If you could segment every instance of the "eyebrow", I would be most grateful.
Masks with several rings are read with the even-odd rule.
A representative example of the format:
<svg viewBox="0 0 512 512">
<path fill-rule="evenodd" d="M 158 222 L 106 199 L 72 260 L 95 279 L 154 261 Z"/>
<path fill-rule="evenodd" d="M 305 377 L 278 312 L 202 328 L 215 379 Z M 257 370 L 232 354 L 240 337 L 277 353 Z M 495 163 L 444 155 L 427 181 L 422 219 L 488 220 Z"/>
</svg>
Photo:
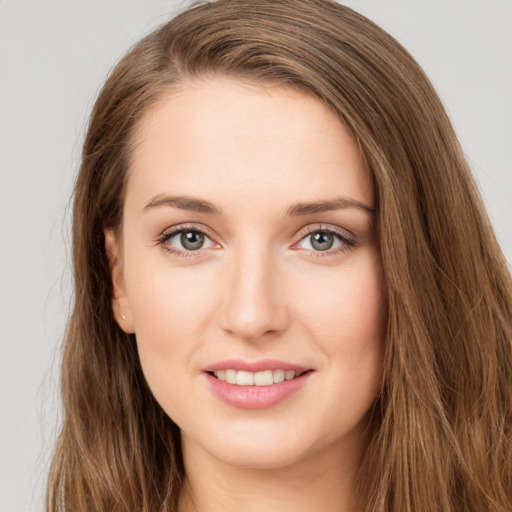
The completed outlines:
<svg viewBox="0 0 512 512">
<path fill-rule="evenodd" d="M 352 208 L 358 209 L 373 214 L 375 213 L 375 209 L 360 201 L 351 198 L 340 197 L 329 200 L 297 203 L 287 210 L 286 216 L 290 217 L 294 217 L 333 210 Z M 176 196 L 156 195 L 144 208 L 145 211 L 151 209 L 166 206 L 208 214 L 215 215 L 221 215 L 221 210 L 208 201 L 188 196 Z"/>
<path fill-rule="evenodd" d="M 288 209 L 287 216 L 291 216 L 293 217 L 334 210 L 350 208 L 354 208 L 373 214 L 374 214 L 376 209 L 360 201 L 351 198 L 339 197 L 331 200 L 312 202 L 297 203 Z"/>
<path fill-rule="evenodd" d="M 167 206 L 209 214 L 220 215 L 221 211 L 210 202 L 188 196 L 173 196 L 157 195 L 151 199 L 151 201 L 143 208 L 146 210 L 163 206 Z"/>
</svg>

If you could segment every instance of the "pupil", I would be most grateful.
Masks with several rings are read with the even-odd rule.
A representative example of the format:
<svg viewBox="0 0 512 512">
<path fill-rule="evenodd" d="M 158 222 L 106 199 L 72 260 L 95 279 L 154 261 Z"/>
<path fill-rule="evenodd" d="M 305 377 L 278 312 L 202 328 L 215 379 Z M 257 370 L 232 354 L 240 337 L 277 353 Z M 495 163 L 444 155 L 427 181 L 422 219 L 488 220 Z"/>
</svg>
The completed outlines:
<svg viewBox="0 0 512 512">
<path fill-rule="evenodd" d="M 188 231 L 181 234 L 180 240 L 183 247 L 188 250 L 195 250 L 200 249 L 204 242 L 204 236 L 202 233 L 194 231 Z"/>
<path fill-rule="evenodd" d="M 332 247 L 334 240 L 331 234 L 320 232 L 318 232 L 312 235 L 312 247 L 320 251 L 324 251 L 329 249 Z"/>
</svg>

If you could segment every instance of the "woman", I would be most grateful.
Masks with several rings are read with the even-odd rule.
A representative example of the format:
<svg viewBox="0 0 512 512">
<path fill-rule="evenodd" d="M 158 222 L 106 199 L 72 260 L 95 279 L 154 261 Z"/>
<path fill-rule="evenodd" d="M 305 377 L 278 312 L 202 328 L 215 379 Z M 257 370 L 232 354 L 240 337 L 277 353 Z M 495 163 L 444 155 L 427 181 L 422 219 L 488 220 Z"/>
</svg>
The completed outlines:
<svg viewBox="0 0 512 512">
<path fill-rule="evenodd" d="M 371 22 L 347 8 L 325 0 L 221 0 L 186 11 L 141 41 L 118 65 L 103 88 L 92 113 L 75 192 L 73 231 L 74 237 L 75 303 L 67 334 L 63 364 L 64 422 L 50 476 L 47 510 L 176 510 L 180 512 L 239 509 L 389 511 L 509 511 L 512 506 L 511 418 L 512 402 L 512 281 L 448 118 L 423 71 L 400 45 Z"/>
</svg>

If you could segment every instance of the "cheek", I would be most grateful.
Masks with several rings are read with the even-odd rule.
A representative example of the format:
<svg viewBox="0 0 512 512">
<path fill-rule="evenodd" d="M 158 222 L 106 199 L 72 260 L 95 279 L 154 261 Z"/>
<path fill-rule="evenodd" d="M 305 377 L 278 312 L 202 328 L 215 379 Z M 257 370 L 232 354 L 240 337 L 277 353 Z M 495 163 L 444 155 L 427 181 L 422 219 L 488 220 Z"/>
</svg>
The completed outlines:
<svg viewBox="0 0 512 512">
<path fill-rule="evenodd" d="M 385 332 L 386 316 L 386 302 L 382 272 L 379 265 L 370 256 L 367 261 L 363 260 L 352 266 L 348 265 L 324 276 L 315 275 L 311 282 L 306 285 L 310 292 L 302 295 L 303 301 L 298 305 L 302 308 L 301 314 L 312 328 L 314 327 L 319 339 L 323 339 L 329 343 L 335 343 L 344 340 L 349 344 L 354 344 L 358 346 L 379 343 L 383 340 Z"/>
<path fill-rule="evenodd" d="M 330 375 L 329 388 L 333 389 L 344 390 L 344 399 L 353 402 L 354 409 L 363 410 L 371 406 L 379 390 L 382 378 L 387 317 L 387 309 L 384 283 L 381 270 L 374 256 L 364 260 L 358 260 L 357 264 L 340 267 L 338 272 L 332 273 L 321 280 L 317 274 L 315 282 L 310 284 L 311 293 L 307 294 L 301 304 L 301 311 L 295 312 L 303 319 L 303 328 L 307 329 L 309 337 L 314 340 L 324 357 L 325 365 L 334 370 Z"/>
<path fill-rule="evenodd" d="M 159 255 L 144 265 L 140 258 L 126 264 L 127 287 L 141 361 L 148 380 L 156 378 L 168 380 L 171 369 L 174 374 L 187 372 L 202 340 L 209 339 L 205 332 L 212 321 L 214 297 L 215 287 L 214 272 L 212 268 L 196 266 L 172 268 L 164 255 Z"/>
<path fill-rule="evenodd" d="M 190 391 L 183 383 L 189 382 L 192 375 L 194 355 L 197 351 L 199 344 L 198 340 L 203 338 L 199 332 L 198 318 L 203 318 L 206 312 L 202 310 L 203 301 L 198 301 L 199 290 L 196 282 L 191 282 L 192 273 L 173 272 L 165 265 L 157 266 L 148 264 L 147 268 L 137 267 L 132 275 L 128 292 L 135 327 L 138 351 L 144 375 L 155 398 L 171 418 L 179 424 L 182 420 L 181 413 L 187 409 L 187 402 Z"/>
</svg>

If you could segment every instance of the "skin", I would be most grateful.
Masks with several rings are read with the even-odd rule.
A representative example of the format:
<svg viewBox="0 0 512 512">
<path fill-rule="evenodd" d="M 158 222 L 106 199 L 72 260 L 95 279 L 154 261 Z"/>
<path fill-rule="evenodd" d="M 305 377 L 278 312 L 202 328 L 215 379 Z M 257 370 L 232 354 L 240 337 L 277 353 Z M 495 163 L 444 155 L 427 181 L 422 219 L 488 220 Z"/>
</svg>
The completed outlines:
<svg viewBox="0 0 512 512">
<path fill-rule="evenodd" d="M 110 231 L 105 232 L 114 288 L 113 308 L 121 328 L 136 335 L 143 370 L 155 398 L 181 429 L 186 476 L 179 511 L 198 510 L 202 512 L 238 510 L 317 511 L 320 502 L 324 512 L 358 509 L 352 487 L 367 440 L 365 429 L 381 383 L 385 325 L 385 293 L 372 212 L 353 206 L 287 216 L 292 205 L 343 198 L 374 207 L 373 185 L 355 142 L 337 118 L 319 100 L 288 88 L 256 86 L 221 78 L 213 78 L 170 92 L 145 114 L 136 132 L 123 215 L 122 242 Z M 303 388 L 273 407 L 257 411 L 237 408 L 220 400 L 206 383 L 204 367 L 232 358 L 254 361 L 270 357 L 314 369 Z M 191 229 L 190 224 L 208 234 L 201 249 L 186 251 L 178 236 L 162 238 L 173 226 Z M 212 214 L 160 203 L 165 196 L 186 196 L 211 202 L 220 213 Z M 309 231 L 336 229 L 350 242 L 334 237 L 334 246 L 325 251 L 315 249 Z"/>
</svg>

